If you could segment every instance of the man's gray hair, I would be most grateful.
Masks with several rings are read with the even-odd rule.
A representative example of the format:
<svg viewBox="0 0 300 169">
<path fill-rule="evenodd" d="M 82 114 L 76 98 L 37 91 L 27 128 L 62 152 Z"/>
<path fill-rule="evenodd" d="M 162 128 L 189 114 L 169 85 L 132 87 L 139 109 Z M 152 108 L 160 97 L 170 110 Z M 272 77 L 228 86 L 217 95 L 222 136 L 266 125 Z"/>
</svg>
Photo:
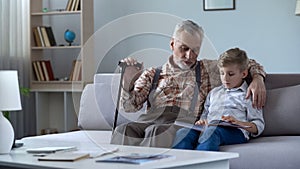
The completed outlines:
<svg viewBox="0 0 300 169">
<path fill-rule="evenodd" d="M 194 35 L 198 35 L 200 38 L 202 43 L 202 41 L 204 36 L 204 32 L 202 28 L 203 27 L 201 27 L 197 24 L 194 22 L 190 20 L 184 20 L 186 21 L 182 21 L 182 22 L 177 24 L 174 31 L 173 36 L 173 38 L 177 38 L 182 31 L 188 32 L 189 34 Z"/>
</svg>

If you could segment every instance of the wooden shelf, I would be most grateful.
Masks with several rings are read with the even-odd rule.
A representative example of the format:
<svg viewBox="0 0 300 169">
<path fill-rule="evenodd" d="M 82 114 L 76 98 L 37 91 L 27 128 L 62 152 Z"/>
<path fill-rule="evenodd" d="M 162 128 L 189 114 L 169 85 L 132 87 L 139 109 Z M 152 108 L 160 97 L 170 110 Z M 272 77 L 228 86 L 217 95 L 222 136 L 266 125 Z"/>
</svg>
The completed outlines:
<svg viewBox="0 0 300 169">
<path fill-rule="evenodd" d="M 83 46 L 94 33 L 94 17 L 93 6 L 94 0 L 80 0 L 80 11 L 69 11 L 61 10 L 45 12 L 40 11 L 44 8 L 53 9 L 60 9 L 65 8 L 69 0 L 30 0 L 30 17 L 29 30 L 32 30 L 30 36 L 30 64 L 34 64 L 34 69 L 31 65 L 30 76 L 30 86 L 31 90 L 35 95 L 36 127 L 36 134 L 40 135 L 42 129 L 54 128 L 59 132 L 65 132 L 73 130 L 77 128 L 77 113 L 79 108 L 81 93 L 87 83 L 92 83 L 95 72 L 94 54 L 83 50 Z M 53 37 L 50 46 L 47 40 L 43 44 L 41 40 L 45 36 L 43 35 L 52 37 L 51 32 L 49 36 L 49 27 L 51 27 L 57 45 L 66 43 L 63 37 L 66 28 L 73 30 L 76 34 L 76 38 L 73 46 L 53 46 Z M 81 79 L 81 81 L 61 81 L 49 80 L 48 75 L 40 72 L 45 71 L 55 79 L 63 79 L 70 76 L 74 72 L 72 69 L 75 60 L 80 60 L 81 65 L 76 74 L 76 79 Z M 54 73 L 49 73 L 49 66 L 49 60 Z M 41 78 L 41 74 L 48 78 Z M 48 79 L 47 82 L 42 80 Z M 37 69 L 37 74 L 34 73 Z M 43 66 L 42 70 L 39 69 Z M 46 34 L 44 30 L 46 28 Z M 40 37 L 37 39 L 34 37 Z"/>
<path fill-rule="evenodd" d="M 34 12 L 30 14 L 33 16 L 40 16 L 55 15 L 68 15 L 81 14 L 81 11 L 52 11 L 50 12 Z"/>
<path fill-rule="evenodd" d="M 31 47 L 32 50 L 38 50 L 51 49 L 49 50 L 54 49 L 80 49 L 83 47 L 81 46 L 53 46 L 49 47 Z"/>
<path fill-rule="evenodd" d="M 32 82 L 31 91 L 56 92 L 61 92 L 65 91 L 70 92 L 74 91 L 79 92 L 77 91 L 82 91 L 86 83 L 82 81 L 34 81 Z"/>
</svg>

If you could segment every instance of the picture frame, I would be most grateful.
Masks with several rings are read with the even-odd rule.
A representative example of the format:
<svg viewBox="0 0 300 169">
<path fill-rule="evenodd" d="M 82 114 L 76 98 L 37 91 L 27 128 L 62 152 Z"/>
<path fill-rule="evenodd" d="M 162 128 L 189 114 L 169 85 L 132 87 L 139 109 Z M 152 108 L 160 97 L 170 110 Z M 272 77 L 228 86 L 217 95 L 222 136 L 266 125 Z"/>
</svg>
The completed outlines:
<svg viewBox="0 0 300 169">
<path fill-rule="evenodd" d="M 225 10 L 235 10 L 235 0 L 203 0 L 203 10 L 206 11 Z"/>
</svg>

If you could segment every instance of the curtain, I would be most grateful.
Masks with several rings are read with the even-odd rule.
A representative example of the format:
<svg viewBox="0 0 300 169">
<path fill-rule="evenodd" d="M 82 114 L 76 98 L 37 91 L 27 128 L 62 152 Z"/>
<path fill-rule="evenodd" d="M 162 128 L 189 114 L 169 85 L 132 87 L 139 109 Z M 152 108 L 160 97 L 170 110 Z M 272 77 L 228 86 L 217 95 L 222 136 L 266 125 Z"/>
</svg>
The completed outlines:
<svg viewBox="0 0 300 169">
<path fill-rule="evenodd" d="M 21 87 L 29 88 L 29 66 L 31 65 L 29 54 L 30 56 L 30 41 L 29 18 L 30 13 L 29 10 L 29 0 L 0 0 L 0 20 L 1 18 L 0 27 L 0 70 L 18 70 L 20 88 Z M 21 95 L 22 107 L 22 111 L 14 112 L 10 112 L 10 120 L 13 126 L 15 131 L 15 135 L 17 139 L 26 136 L 35 134 L 35 124 L 34 101 L 34 97 L 32 94 L 28 96 L 30 97 Z"/>
</svg>

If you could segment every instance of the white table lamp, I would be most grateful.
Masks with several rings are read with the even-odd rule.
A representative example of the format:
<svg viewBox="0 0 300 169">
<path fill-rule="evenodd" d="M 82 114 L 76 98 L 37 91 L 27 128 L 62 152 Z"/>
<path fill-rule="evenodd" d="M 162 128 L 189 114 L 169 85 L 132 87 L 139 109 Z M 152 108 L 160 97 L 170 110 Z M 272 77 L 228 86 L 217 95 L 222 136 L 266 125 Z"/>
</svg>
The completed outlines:
<svg viewBox="0 0 300 169">
<path fill-rule="evenodd" d="M 11 70 L 0 70 L 0 136 L 1 140 L 0 145 L 0 154 L 5 154 L 9 153 L 12 147 L 14 140 L 14 131 L 12 126 L 10 122 L 4 116 L 2 112 L 3 111 L 13 111 L 20 110 L 22 109 L 21 104 L 20 97 L 20 93 L 18 81 L 18 75 L 17 71 Z"/>
<path fill-rule="evenodd" d="M 300 15 L 300 0 L 297 0 L 296 2 L 296 6 L 295 13 L 296 15 Z"/>
</svg>

